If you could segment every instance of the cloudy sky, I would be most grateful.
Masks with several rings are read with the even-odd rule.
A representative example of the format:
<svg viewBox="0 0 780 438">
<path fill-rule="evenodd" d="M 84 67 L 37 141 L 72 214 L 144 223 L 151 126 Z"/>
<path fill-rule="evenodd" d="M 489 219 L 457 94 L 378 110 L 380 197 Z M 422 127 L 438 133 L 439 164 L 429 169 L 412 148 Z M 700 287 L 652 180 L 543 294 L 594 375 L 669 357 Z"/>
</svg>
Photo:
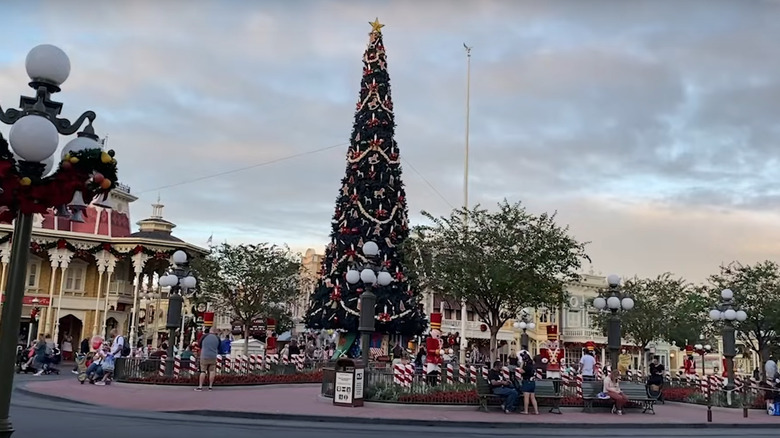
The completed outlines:
<svg viewBox="0 0 780 438">
<path fill-rule="evenodd" d="M 58 98 L 65 103 L 64 115 L 74 118 L 88 108 L 98 112 L 97 128 L 117 151 L 122 179 L 140 199 L 133 206 L 133 220 L 148 216 L 159 193 L 165 206 L 165 217 L 179 225 L 176 235 L 202 245 L 213 232 L 215 242 L 288 242 L 294 249 L 325 248 L 352 124 L 369 24 L 377 15 L 383 23 L 402 155 L 412 222 L 420 222 L 420 209 L 443 215 L 462 203 L 466 60 L 462 43 L 472 44 L 470 201 L 492 207 L 503 198 L 524 202 L 532 212 L 559 211 L 559 220 L 588 245 L 595 272 L 651 276 L 668 270 L 698 281 L 731 259 L 750 263 L 780 255 L 780 204 L 778 149 L 780 131 L 780 4 L 770 1 L 522 1 L 290 0 L 234 1 L 180 0 L 123 2 L 6 0 L 1 8 L 5 38 L 0 51 L 0 105 L 13 106 L 27 89 L 23 57 L 36 44 L 51 43 L 62 47 L 71 57 L 72 73 Z"/>
</svg>

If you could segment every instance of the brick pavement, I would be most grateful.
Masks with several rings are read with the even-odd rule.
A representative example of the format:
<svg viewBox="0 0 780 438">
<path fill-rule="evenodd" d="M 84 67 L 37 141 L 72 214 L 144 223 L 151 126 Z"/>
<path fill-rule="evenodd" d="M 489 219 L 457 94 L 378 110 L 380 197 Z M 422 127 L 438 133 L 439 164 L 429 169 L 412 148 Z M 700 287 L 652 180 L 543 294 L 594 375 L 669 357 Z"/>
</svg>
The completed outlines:
<svg viewBox="0 0 780 438">
<path fill-rule="evenodd" d="M 656 406 L 656 415 L 642 414 L 641 410 L 631 409 L 624 416 L 615 416 L 604 410 L 593 413 L 583 413 L 580 408 L 564 408 L 563 415 L 549 414 L 543 407 L 541 415 L 504 414 L 497 411 L 487 413 L 479 412 L 473 407 L 413 406 L 372 403 L 360 408 L 346 408 L 333 406 L 331 402 L 319 397 L 319 385 L 280 385 L 253 387 L 218 387 L 212 392 L 195 392 L 192 387 L 137 385 L 116 383 L 109 386 L 80 385 L 75 378 L 62 380 L 30 382 L 20 386 L 30 392 L 103 406 L 129 410 L 152 411 L 213 411 L 216 416 L 222 411 L 247 413 L 361 418 L 368 419 L 380 418 L 386 420 L 414 420 L 452 422 L 506 423 L 603 424 L 706 424 L 706 407 L 679 403 L 670 403 Z M 760 410 L 751 410 L 747 419 L 743 418 L 742 409 L 713 408 L 713 424 L 771 424 L 780 425 L 780 417 L 770 417 Z"/>
</svg>

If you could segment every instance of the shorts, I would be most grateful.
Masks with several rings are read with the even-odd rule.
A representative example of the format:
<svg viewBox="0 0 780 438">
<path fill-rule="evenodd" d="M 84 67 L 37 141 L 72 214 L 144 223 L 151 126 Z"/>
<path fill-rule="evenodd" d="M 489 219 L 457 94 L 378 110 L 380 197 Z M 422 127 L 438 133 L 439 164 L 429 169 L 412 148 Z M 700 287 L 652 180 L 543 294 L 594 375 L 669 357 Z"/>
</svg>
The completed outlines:
<svg viewBox="0 0 780 438">
<path fill-rule="evenodd" d="M 202 372 L 206 372 L 215 371 L 216 367 L 217 359 L 215 358 L 213 359 L 201 359 L 200 362 L 200 367 Z"/>
<path fill-rule="evenodd" d="M 535 381 L 527 380 L 523 380 L 522 384 L 521 389 L 523 393 L 535 393 L 535 390 L 536 386 Z"/>
</svg>

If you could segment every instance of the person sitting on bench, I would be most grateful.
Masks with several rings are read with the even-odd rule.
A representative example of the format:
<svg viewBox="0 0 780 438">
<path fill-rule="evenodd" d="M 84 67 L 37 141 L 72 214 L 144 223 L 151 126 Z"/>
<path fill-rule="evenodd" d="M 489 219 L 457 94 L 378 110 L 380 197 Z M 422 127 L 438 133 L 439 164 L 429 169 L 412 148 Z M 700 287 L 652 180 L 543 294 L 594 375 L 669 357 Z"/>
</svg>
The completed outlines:
<svg viewBox="0 0 780 438">
<path fill-rule="evenodd" d="M 504 412 L 508 414 L 515 411 L 517 407 L 518 393 L 514 388 L 511 381 L 503 378 L 501 371 L 502 362 L 498 361 L 495 361 L 492 368 L 488 372 L 488 380 L 493 394 L 497 395 L 505 399 L 502 407 Z"/>
<path fill-rule="evenodd" d="M 603 390 L 610 398 L 614 400 L 615 405 L 612 409 L 612 413 L 616 413 L 618 415 L 623 415 L 623 408 L 629 401 L 625 394 L 620 390 L 619 383 L 620 372 L 615 369 L 610 372 L 609 375 L 604 378 L 603 383 L 604 383 Z"/>
<path fill-rule="evenodd" d="M 661 391 L 664 381 L 664 373 L 665 369 L 663 365 L 659 363 L 659 356 L 655 356 L 649 367 L 650 374 L 647 383 L 648 394 L 659 399 L 660 401 L 662 395 Z"/>
</svg>

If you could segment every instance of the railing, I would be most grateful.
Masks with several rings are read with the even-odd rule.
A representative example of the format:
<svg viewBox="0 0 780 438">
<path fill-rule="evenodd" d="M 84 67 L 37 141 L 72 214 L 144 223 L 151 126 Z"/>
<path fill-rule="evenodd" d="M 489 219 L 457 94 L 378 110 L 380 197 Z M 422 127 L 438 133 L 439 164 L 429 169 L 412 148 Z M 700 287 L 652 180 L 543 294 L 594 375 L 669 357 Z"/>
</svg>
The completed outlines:
<svg viewBox="0 0 780 438">
<path fill-rule="evenodd" d="M 577 329 L 563 328 L 563 337 L 577 337 L 591 339 L 597 338 L 601 339 L 602 338 L 606 339 L 606 336 L 599 330 L 583 328 L 584 329 Z"/>
<path fill-rule="evenodd" d="M 244 360 L 243 356 L 231 360 L 228 355 L 224 359 L 220 358 L 217 368 L 218 375 L 262 375 L 266 374 L 281 375 L 287 375 L 301 373 L 313 373 L 322 369 L 321 361 L 306 360 L 301 364 L 292 362 L 288 364 L 278 363 L 265 363 L 261 360 L 253 361 Z M 128 381 L 148 379 L 164 374 L 165 361 L 159 357 L 147 358 L 128 357 L 117 359 L 115 366 L 114 376 L 117 381 Z M 175 375 L 185 379 L 198 374 L 197 359 L 193 358 L 189 359 L 180 359 L 175 360 L 176 368 Z"/>
</svg>

